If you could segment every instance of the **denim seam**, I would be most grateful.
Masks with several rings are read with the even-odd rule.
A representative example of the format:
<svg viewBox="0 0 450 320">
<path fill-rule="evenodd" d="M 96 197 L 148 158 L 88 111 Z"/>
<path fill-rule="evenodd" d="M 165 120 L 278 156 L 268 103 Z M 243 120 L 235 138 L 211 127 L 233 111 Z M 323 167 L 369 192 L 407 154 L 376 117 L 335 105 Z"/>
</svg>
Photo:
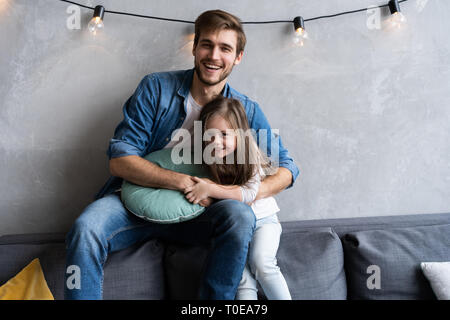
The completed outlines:
<svg viewBox="0 0 450 320">
<path fill-rule="evenodd" d="M 145 227 L 147 226 L 145 225 L 141 225 L 143 226 L 131 226 L 122 228 L 112 233 L 106 240 L 109 241 L 113 239 L 116 235 L 124 231 L 125 231 L 138 228 Z"/>
<path fill-rule="evenodd" d="M 104 294 L 103 288 L 104 276 L 104 263 L 102 264 L 101 273 L 102 274 L 101 279 L 100 285 L 101 291 L 101 298 L 104 299 L 103 293 Z"/>
<path fill-rule="evenodd" d="M 103 296 L 104 292 L 103 288 L 104 278 L 104 266 L 109 254 L 109 248 L 107 248 L 106 251 L 106 253 L 102 259 L 101 264 L 101 274 L 100 283 L 101 295 L 101 299 L 105 298 Z M 109 246 L 108 239 L 107 241 L 107 245 Z"/>
</svg>

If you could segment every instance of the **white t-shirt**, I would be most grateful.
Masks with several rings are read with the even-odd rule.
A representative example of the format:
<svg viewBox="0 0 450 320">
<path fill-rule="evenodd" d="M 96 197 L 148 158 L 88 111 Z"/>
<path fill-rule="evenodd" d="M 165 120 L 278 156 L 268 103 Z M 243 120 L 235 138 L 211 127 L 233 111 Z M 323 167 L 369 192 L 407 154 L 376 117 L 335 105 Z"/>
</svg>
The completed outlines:
<svg viewBox="0 0 450 320">
<path fill-rule="evenodd" d="M 191 136 L 191 143 L 194 143 L 194 121 L 198 121 L 202 108 L 202 106 L 197 103 L 189 92 L 186 108 L 186 117 L 183 122 L 181 128 L 188 130 Z M 256 219 L 260 219 L 272 215 L 280 210 L 274 197 L 267 197 L 269 198 L 260 199 L 254 202 L 251 206 L 256 217 Z M 259 186 L 261 182 L 261 176 L 263 173 L 261 168 L 259 168 L 259 174 L 255 175 L 245 186 L 241 187 L 243 202 L 248 203 L 252 202 L 255 198 L 259 189 Z M 180 141 L 171 140 L 164 148 L 171 148 L 178 144 Z"/>
<path fill-rule="evenodd" d="M 197 103 L 192 96 L 191 93 L 189 93 L 186 106 L 186 116 L 180 129 L 185 129 L 189 131 L 191 139 L 191 144 L 193 144 L 194 140 L 194 121 L 198 121 L 202 108 L 202 106 Z M 177 140 L 172 140 L 163 148 L 171 148 L 178 144 L 181 140 L 175 141 Z"/>
</svg>

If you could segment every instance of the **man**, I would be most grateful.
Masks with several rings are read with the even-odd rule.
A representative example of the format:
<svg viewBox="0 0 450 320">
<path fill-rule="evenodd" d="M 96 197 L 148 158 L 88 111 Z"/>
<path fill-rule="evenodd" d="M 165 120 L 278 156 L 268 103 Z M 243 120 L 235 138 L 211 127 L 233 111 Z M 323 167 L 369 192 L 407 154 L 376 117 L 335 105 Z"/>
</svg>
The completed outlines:
<svg viewBox="0 0 450 320">
<path fill-rule="evenodd" d="M 239 99 L 245 108 L 250 126 L 257 131 L 263 129 L 269 130 L 268 136 L 272 136 L 271 128 L 258 104 L 231 88 L 226 81 L 234 66 L 239 64 L 242 60 L 246 39 L 239 19 L 223 11 L 215 10 L 205 12 L 198 17 L 195 23 L 195 36 L 193 50 L 195 68 L 190 70 L 149 74 L 141 82 L 135 92 L 123 106 L 124 119 L 118 126 L 108 149 L 111 177 L 97 196 L 97 200 L 87 207 L 76 221 L 66 238 L 67 256 L 67 266 L 78 266 L 81 273 L 81 288 L 65 288 L 65 299 L 102 299 L 103 266 L 109 253 L 126 248 L 140 241 L 151 238 L 159 238 L 173 242 L 192 244 L 208 243 L 214 239 L 200 287 L 199 299 L 234 299 L 246 261 L 248 248 L 255 226 L 255 217 L 250 207 L 242 202 L 231 200 L 223 200 L 212 203 L 212 199 L 206 199 L 199 203 L 207 208 L 202 215 L 189 221 L 175 224 L 155 224 L 139 218 L 128 212 L 121 203 L 119 191 L 122 179 L 147 187 L 172 189 L 182 192 L 194 183 L 190 176 L 164 169 L 142 158 L 149 153 L 172 145 L 171 134 L 180 127 L 191 131 L 202 107 L 218 94 Z M 292 185 L 300 172 L 279 139 L 279 168 L 276 174 L 269 177 L 261 184 L 257 199 L 273 195 Z"/>
</svg>

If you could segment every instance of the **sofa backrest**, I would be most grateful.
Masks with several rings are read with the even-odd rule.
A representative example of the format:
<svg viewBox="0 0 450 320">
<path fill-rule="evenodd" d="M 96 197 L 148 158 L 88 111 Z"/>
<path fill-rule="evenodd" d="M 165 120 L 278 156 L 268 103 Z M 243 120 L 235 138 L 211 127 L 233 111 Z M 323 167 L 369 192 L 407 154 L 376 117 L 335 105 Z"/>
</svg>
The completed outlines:
<svg viewBox="0 0 450 320">
<path fill-rule="evenodd" d="M 419 214 L 414 215 L 367 217 L 356 218 L 313 220 L 282 222 L 283 231 L 277 256 L 278 264 L 290 289 L 293 299 L 435 299 L 435 295 L 420 268 L 420 262 L 431 261 L 450 261 L 450 214 Z M 207 248 L 201 247 L 176 246 L 172 245 L 166 253 L 166 273 L 169 280 L 167 287 L 168 296 L 173 299 L 194 299 L 200 270 L 207 255 Z M 370 282 L 377 277 L 381 280 L 373 286 Z M 192 257 L 200 257 L 194 263 Z M 264 295 L 260 289 L 260 297 L 264 299 Z"/>
<path fill-rule="evenodd" d="M 294 299 L 435 299 L 434 295 L 419 266 L 422 261 L 450 261 L 450 214 L 422 214 L 414 215 L 281 222 L 283 230 L 277 257 L 279 266 L 285 277 Z M 111 254 L 105 264 L 104 299 L 195 299 L 201 269 L 208 253 L 209 247 L 195 247 L 167 244 L 157 240 L 151 240 Z M 6 282 L 35 258 L 39 258 L 50 289 L 56 299 L 63 299 L 65 263 L 64 234 L 31 234 L 27 235 L 9 235 L 0 237 L 0 285 Z M 367 271 L 369 266 L 379 266 L 381 288 L 369 288 L 368 281 L 373 274 Z M 265 298 L 260 289 L 260 298 Z"/>
</svg>

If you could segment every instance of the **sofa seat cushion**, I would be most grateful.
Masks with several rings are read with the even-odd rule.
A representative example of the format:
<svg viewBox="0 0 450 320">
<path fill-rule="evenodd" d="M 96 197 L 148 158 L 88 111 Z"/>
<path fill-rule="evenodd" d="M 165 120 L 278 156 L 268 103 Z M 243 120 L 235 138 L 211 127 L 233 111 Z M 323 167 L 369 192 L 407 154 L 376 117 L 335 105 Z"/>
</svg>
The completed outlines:
<svg viewBox="0 0 450 320">
<path fill-rule="evenodd" d="M 292 299 L 297 300 L 341 300 L 346 299 L 346 284 L 342 244 L 338 236 L 331 228 L 313 228 L 307 231 L 293 231 L 282 233 L 277 258 L 280 269 L 285 278 L 291 293 Z M 202 270 L 208 254 L 209 247 L 170 245 L 165 255 L 165 266 L 168 289 L 168 298 L 173 299 L 196 299 Z M 262 299 L 266 298 L 259 285 L 258 295 Z M 288 224 L 284 222 L 282 226 Z"/>
<path fill-rule="evenodd" d="M 146 242 L 137 244 L 126 249 L 110 254 L 104 266 L 103 298 L 112 300 L 121 299 L 152 299 L 157 300 L 165 298 L 165 289 L 163 263 L 163 257 L 164 247 L 158 240 L 151 240 Z M 29 234 L 25 235 L 0 236 L 0 286 L 15 275 L 31 260 L 39 258 L 45 278 L 53 295 L 56 300 L 64 299 L 65 246 L 64 241 L 64 234 Z"/>
<path fill-rule="evenodd" d="M 427 280 L 423 274 L 420 264 L 424 261 L 450 261 L 450 224 L 423 226 L 354 232 L 346 234 L 343 238 L 343 244 L 345 255 L 345 266 L 349 299 L 387 299 L 410 300 L 435 299 L 435 296 Z"/>
</svg>

